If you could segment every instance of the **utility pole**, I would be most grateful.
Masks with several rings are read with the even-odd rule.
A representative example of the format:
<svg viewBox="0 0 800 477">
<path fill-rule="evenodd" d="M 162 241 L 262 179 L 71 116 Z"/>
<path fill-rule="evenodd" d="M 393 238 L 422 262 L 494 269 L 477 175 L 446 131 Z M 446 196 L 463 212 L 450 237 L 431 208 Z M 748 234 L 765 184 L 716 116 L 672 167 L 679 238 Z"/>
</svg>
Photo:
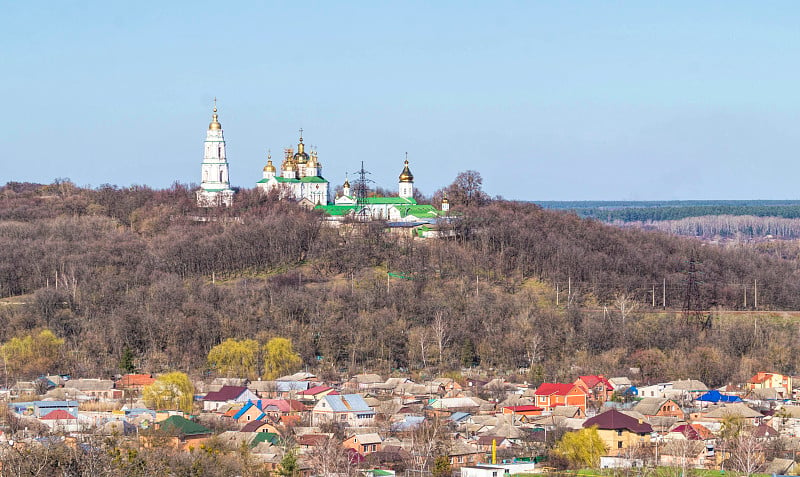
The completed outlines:
<svg viewBox="0 0 800 477">
<path fill-rule="evenodd" d="M 557 281 L 556 286 L 556 305 L 558 308 L 559 304 L 559 284 Z"/>
<path fill-rule="evenodd" d="M 743 285 L 744 295 L 744 307 L 746 310 L 747 306 L 747 285 L 745 284 Z"/>
<path fill-rule="evenodd" d="M 655 308 L 656 304 L 655 303 L 655 285 L 653 285 L 652 288 L 652 308 Z"/>
<path fill-rule="evenodd" d="M 663 279 L 662 294 L 662 306 L 665 310 L 666 308 L 666 278 Z"/>
<path fill-rule="evenodd" d="M 572 276 L 568 277 L 568 300 L 567 307 L 569 308 L 571 304 L 571 277 Z"/>
<path fill-rule="evenodd" d="M 754 308 L 757 309 L 758 309 L 758 299 L 757 284 L 757 280 L 754 280 Z"/>
</svg>

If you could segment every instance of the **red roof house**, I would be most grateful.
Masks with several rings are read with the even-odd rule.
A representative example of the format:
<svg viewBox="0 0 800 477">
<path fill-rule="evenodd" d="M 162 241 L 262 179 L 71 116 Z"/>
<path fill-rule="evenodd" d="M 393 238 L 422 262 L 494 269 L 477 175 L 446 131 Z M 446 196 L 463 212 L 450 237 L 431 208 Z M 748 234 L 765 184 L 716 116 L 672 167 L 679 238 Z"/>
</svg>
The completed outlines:
<svg viewBox="0 0 800 477">
<path fill-rule="evenodd" d="M 536 390 L 534 394 L 535 401 L 535 405 L 542 408 L 547 411 L 551 411 L 558 406 L 578 406 L 585 415 L 587 400 L 587 393 L 579 386 L 569 383 L 542 383 Z"/>
<path fill-rule="evenodd" d="M 588 395 L 590 399 L 603 402 L 610 400 L 614 391 L 614 387 L 603 375 L 589 375 L 585 376 L 579 376 L 573 384 L 574 384 L 582 388 Z"/>
<path fill-rule="evenodd" d="M 544 409 L 540 407 L 533 405 L 519 405 L 515 406 L 506 406 L 502 408 L 503 414 L 513 414 L 523 416 L 540 416 Z"/>
<path fill-rule="evenodd" d="M 145 386 L 149 386 L 155 382 L 155 378 L 150 374 L 125 374 L 116 384 L 117 389 L 129 389 L 142 390 Z"/>
<path fill-rule="evenodd" d="M 296 394 L 300 399 L 317 401 L 326 395 L 337 395 L 338 393 L 335 389 L 329 386 L 320 385 L 314 386 L 306 390 L 300 391 Z"/>
<path fill-rule="evenodd" d="M 77 417 L 62 409 L 57 409 L 41 417 L 40 420 L 76 420 Z"/>
</svg>

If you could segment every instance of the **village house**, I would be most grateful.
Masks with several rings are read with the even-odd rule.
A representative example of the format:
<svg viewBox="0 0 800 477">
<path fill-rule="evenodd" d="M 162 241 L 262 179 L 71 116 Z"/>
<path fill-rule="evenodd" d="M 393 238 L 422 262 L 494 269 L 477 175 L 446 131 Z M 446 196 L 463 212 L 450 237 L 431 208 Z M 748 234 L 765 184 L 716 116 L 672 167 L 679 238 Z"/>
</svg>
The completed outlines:
<svg viewBox="0 0 800 477">
<path fill-rule="evenodd" d="M 81 430 L 81 426 L 76 415 L 70 413 L 63 409 L 55 409 L 40 417 L 39 421 L 43 423 L 49 427 L 51 432 L 56 433 L 64 433 L 77 432 Z"/>
<path fill-rule="evenodd" d="M 279 421 L 282 416 L 297 415 L 305 412 L 306 408 L 302 403 L 296 400 L 272 399 L 261 399 L 256 401 L 249 401 L 232 417 L 235 421 L 240 423 L 269 418 L 275 421 Z"/>
<path fill-rule="evenodd" d="M 703 441 L 691 439 L 685 440 L 668 440 L 659 450 L 659 465 L 669 467 L 702 469 L 714 464 L 708 458 L 713 455 L 713 451 L 709 450 Z"/>
<path fill-rule="evenodd" d="M 155 378 L 150 374 L 125 374 L 116 382 L 115 387 L 122 390 L 131 390 L 141 392 L 144 387 L 151 385 L 155 382 Z"/>
<path fill-rule="evenodd" d="M 76 389 L 85 395 L 95 399 L 115 400 L 123 398 L 123 390 L 114 388 L 115 383 L 111 380 L 95 379 L 73 379 L 68 381 L 69 387 Z"/>
<path fill-rule="evenodd" d="M 761 422 L 764 417 L 764 415 L 752 409 L 743 403 L 739 402 L 722 404 L 714 408 L 710 408 L 703 414 L 701 414 L 692 422 L 701 424 L 714 432 L 718 432 L 721 429 L 723 421 L 728 420 L 732 418 L 740 420 L 745 427 L 753 427 Z"/>
<path fill-rule="evenodd" d="M 375 411 L 369 406 L 361 395 L 357 394 L 333 395 L 330 394 L 323 397 L 314 407 L 312 411 L 312 421 L 315 426 L 327 422 L 338 422 L 346 425 L 350 427 L 362 427 L 374 424 Z"/>
<path fill-rule="evenodd" d="M 156 424 L 156 428 L 162 436 L 166 436 L 168 438 L 170 445 L 182 450 L 190 451 L 196 449 L 213 435 L 212 431 L 204 426 L 177 415 L 173 415 L 162 421 Z M 147 446 L 155 445 L 155 441 L 144 440 Z M 152 438 L 157 440 L 157 437 Z"/>
<path fill-rule="evenodd" d="M 242 404 L 252 401 L 258 400 L 257 396 L 245 386 L 231 386 L 223 385 L 219 391 L 210 391 L 203 399 L 203 411 L 217 411 L 225 405 L 241 403 Z"/>
<path fill-rule="evenodd" d="M 490 464 L 486 463 L 474 466 L 466 467 L 461 468 L 460 477 L 494 477 L 507 476 L 519 474 L 529 475 L 529 473 L 534 473 L 537 464 L 532 463 L 512 463 Z"/>
<path fill-rule="evenodd" d="M 612 398 L 615 388 L 608 380 L 608 379 L 601 375 L 589 375 L 585 376 L 580 376 L 572 383 L 582 388 L 591 400 L 603 402 L 610 400 Z"/>
<path fill-rule="evenodd" d="M 433 414 L 441 416 L 448 416 L 455 412 L 468 412 L 472 414 L 477 414 L 483 411 L 488 412 L 494 410 L 494 405 L 476 397 L 460 397 L 456 398 L 441 398 L 433 400 L 428 406 Z"/>
<path fill-rule="evenodd" d="M 305 390 L 303 390 L 297 393 L 297 399 L 301 401 L 308 402 L 316 403 L 323 397 L 330 394 L 334 395 L 339 394 L 335 389 L 329 386 L 321 385 L 317 385 Z"/>
<path fill-rule="evenodd" d="M 635 404 L 631 410 L 648 417 L 673 417 L 683 421 L 684 417 L 684 413 L 678 404 L 671 399 L 654 397 L 652 398 L 644 398 Z"/>
<path fill-rule="evenodd" d="M 40 418 L 56 410 L 62 410 L 77 418 L 78 414 L 78 409 L 79 403 L 76 401 L 60 401 L 56 400 L 50 401 L 43 401 L 19 402 L 13 402 L 8 404 L 9 407 L 16 415 L 29 417 Z"/>
<path fill-rule="evenodd" d="M 746 389 L 752 390 L 759 389 L 778 388 L 782 389 L 783 397 L 787 397 L 791 398 L 792 394 L 792 377 L 776 373 L 758 372 L 745 385 Z"/>
<path fill-rule="evenodd" d="M 543 383 L 534 391 L 535 405 L 542 408 L 546 411 L 550 411 L 559 406 L 578 406 L 585 415 L 587 400 L 587 394 L 582 388 L 574 384 L 568 383 Z"/>
<path fill-rule="evenodd" d="M 364 456 L 366 456 L 374 452 L 380 451 L 382 448 L 382 440 L 379 434 L 375 433 L 370 433 L 366 434 L 354 434 L 344 440 L 342 444 L 345 448 L 352 449 Z"/>
<path fill-rule="evenodd" d="M 246 423 L 240 430 L 240 432 L 249 433 L 261 433 L 259 432 L 279 434 L 278 429 L 272 424 L 266 421 L 254 420 Z"/>
<path fill-rule="evenodd" d="M 366 373 L 362 374 L 354 375 L 352 379 L 346 384 L 346 387 L 361 390 L 368 390 L 381 387 L 384 382 L 383 378 L 380 375 L 371 373 Z"/>
<path fill-rule="evenodd" d="M 450 447 L 448 454 L 450 465 L 453 470 L 457 470 L 463 467 L 476 465 L 484 461 L 484 452 L 476 446 L 468 444 L 460 440 L 455 442 L 455 444 Z"/>
<path fill-rule="evenodd" d="M 608 449 L 608 455 L 615 456 L 623 455 L 628 449 L 643 446 L 650 443 L 650 435 L 653 431 L 652 426 L 643 420 L 634 418 L 615 409 L 611 409 L 586 420 L 583 425 L 584 428 L 597 427 L 598 433 Z"/>
<path fill-rule="evenodd" d="M 517 405 L 515 406 L 506 406 L 502 408 L 502 414 L 509 414 L 515 416 L 542 416 L 543 408 L 533 405 Z"/>
<path fill-rule="evenodd" d="M 649 397 L 665 398 L 665 391 L 671 389 L 673 383 L 657 383 L 657 384 L 646 386 L 642 386 L 638 387 L 638 396 L 642 398 Z"/>
</svg>

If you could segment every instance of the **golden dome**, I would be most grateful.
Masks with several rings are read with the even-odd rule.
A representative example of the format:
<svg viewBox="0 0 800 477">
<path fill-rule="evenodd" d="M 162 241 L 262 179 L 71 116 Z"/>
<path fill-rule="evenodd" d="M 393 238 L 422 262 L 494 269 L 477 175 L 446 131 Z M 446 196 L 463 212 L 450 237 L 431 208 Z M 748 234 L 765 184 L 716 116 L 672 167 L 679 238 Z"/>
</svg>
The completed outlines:
<svg viewBox="0 0 800 477">
<path fill-rule="evenodd" d="M 290 159 L 285 161 L 284 162 L 282 166 L 282 170 L 287 171 L 294 171 L 296 170 L 296 166 L 293 160 Z"/>
<path fill-rule="evenodd" d="M 348 180 L 347 177 L 343 185 L 344 188 L 350 188 L 349 178 Z"/>
<path fill-rule="evenodd" d="M 299 142 L 297 146 L 297 153 L 294 154 L 294 159 L 295 163 L 300 164 L 305 164 L 309 161 L 309 156 L 304 150 L 304 146 L 302 134 L 302 129 L 300 129 L 300 133 Z"/>
<path fill-rule="evenodd" d="M 409 168 L 409 163 L 407 159 L 406 159 L 404 164 L 404 168 L 402 172 L 399 177 L 399 181 L 402 182 L 413 182 L 414 177 Z"/>
<path fill-rule="evenodd" d="M 270 172 L 274 173 L 276 172 L 276 168 L 273 164 L 272 160 L 270 159 L 269 159 L 263 169 L 264 172 Z"/>
<path fill-rule="evenodd" d="M 221 125 L 218 120 L 217 110 L 216 105 L 213 109 L 213 114 L 212 121 L 209 125 L 209 130 L 221 130 Z"/>
<path fill-rule="evenodd" d="M 441 203 L 444 204 L 448 204 L 449 202 L 448 198 L 445 195 L 443 198 L 442 196 Z"/>
</svg>

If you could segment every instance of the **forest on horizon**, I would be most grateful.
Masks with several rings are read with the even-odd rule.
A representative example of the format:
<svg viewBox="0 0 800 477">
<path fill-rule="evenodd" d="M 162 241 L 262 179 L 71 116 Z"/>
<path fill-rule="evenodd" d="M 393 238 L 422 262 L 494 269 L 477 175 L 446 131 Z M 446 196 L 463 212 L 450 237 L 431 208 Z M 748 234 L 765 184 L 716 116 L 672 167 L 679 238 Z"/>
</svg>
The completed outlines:
<svg viewBox="0 0 800 477">
<path fill-rule="evenodd" d="M 210 349 L 228 338 L 266 340 L 273 337 L 290 337 L 305 366 L 323 375 L 360 371 L 432 373 L 477 366 L 496 372 L 521 372 L 530 382 L 570 379 L 577 373 L 627 374 L 630 367 L 641 368 L 641 382 L 693 377 L 716 386 L 763 369 L 792 374 L 798 367 L 800 357 L 792 343 L 800 328 L 795 320 L 748 315 L 755 304 L 742 299 L 758 283 L 758 310 L 800 310 L 800 271 L 796 242 L 721 247 L 661 232 L 614 227 L 567 212 L 541 209 L 538 205 L 498 200 L 454 203 L 453 239 L 422 240 L 388 234 L 380 223 L 352 224 L 338 229 L 323 225 L 323 216 L 286 202 L 272 202 L 253 189 L 239 191 L 232 209 L 197 209 L 192 190 L 178 184 L 162 191 L 144 187 L 83 189 L 65 181 L 47 185 L 8 183 L 0 191 L 0 343 L 47 328 L 65 342 L 60 354 L 13 371 L 10 380 L 57 372 L 92 377 L 119 374 L 122 357 L 130 354 L 137 369 L 145 372 L 182 371 L 213 374 L 205 359 Z M 692 307 L 716 316 L 732 309 L 745 313 L 715 320 L 708 330 L 688 321 L 683 313 L 690 260 L 696 264 L 698 278 Z M 661 305 L 662 291 L 667 310 L 652 309 L 653 297 Z M 387 279 L 387 271 L 410 279 Z"/>
</svg>

